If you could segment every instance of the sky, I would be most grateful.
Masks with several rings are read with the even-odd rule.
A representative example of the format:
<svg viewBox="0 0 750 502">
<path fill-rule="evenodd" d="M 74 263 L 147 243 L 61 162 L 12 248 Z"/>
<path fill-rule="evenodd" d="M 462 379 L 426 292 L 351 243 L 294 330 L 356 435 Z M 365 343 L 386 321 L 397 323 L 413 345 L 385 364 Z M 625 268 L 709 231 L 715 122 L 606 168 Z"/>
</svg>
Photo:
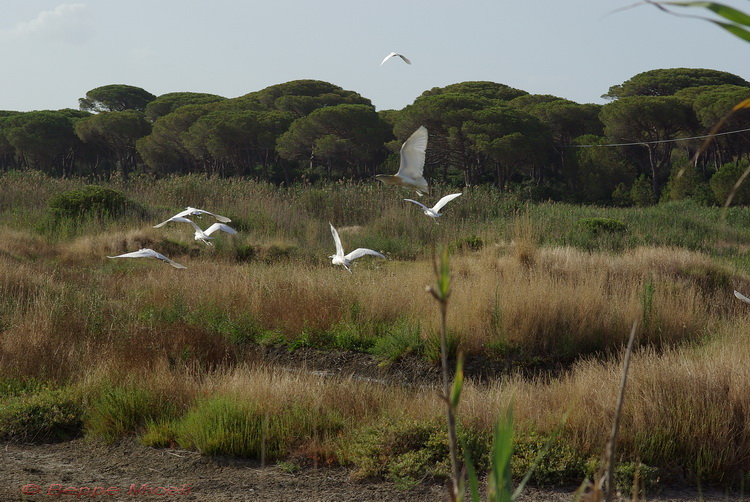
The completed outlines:
<svg viewBox="0 0 750 502">
<path fill-rule="evenodd" d="M 606 103 L 600 96 L 638 73 L 659 68 L 707 68 L 729 72 L 750 80 L 750 45 L 707 21 L 668 15 L 649 5 L 635 5 L 635 0 L 370 0 L 210 0 L 4 0 L 0 9 L 0 110 L 30 111 L 78 108 L 78 99 L 101 85 L 125 84 L 143 88 L 155 95 L 183 91 L 211 93 L 231 98 L 297 79 L 322 80 L 368 97 L 378 110 L 402 108 L 412 103 L 423 91 L 465 81 L 493 81 L 535 94 L 550 94 L 582 103 Z M 381 66 L 380 62 L 391 50 L 409 57 L 411 66 L 394 57 Z M 748 1 L 722 0 L 726 4 L 750 12 Z M 680 9 L 684 13 L 704 14 L 702 9 Z"/>
</svg>

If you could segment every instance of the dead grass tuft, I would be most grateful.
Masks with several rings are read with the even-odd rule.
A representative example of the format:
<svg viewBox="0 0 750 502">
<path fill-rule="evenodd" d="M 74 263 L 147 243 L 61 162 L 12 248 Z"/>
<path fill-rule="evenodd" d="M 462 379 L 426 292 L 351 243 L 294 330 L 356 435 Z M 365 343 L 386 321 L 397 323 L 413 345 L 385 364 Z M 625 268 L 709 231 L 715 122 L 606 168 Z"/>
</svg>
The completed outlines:
<svg viewBox="0 0 750 502">
<path fill-rule="evenodd" d="M 2 232 L 3 238 L 0 242 L 0 257 L 4 257 L 19 261 L 48 260 L 55 258 L 58 253 L 58 248 L 48 242 L 42 237 L 35 234 L 24 231 L 17 230 L 6 226 L 0 226 L 0 232 Z"/>
<path fill-rule="evenodd" d="M 84 264 L 108 256 L 134 251 L 143 248 L 151 248 L 158 247 L 158 243 L 164 239 L 155 229 L 134 229 L 123 232 L 109 232 L 100 234 L 81 236 L 67 243 L 61 245 L 61 259 L 66 263 Z"/>
</svg>

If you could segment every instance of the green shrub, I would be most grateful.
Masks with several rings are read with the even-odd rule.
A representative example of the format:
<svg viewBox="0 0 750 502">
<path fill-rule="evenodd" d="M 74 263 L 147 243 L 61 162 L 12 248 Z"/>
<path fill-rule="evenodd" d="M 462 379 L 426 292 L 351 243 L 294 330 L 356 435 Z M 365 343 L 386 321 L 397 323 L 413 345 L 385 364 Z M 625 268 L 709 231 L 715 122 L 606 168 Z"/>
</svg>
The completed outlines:
<svg viewBox="0 0 750 502">
<path fill-rule="evenodd" d="M 711 178 L 709 182 L 710 186 L 715 198 L 715 202 L 722 205 L 725 204 L 736 183 L 747 169 L 749 165 L 747 161 L 737 163 L 729 163 L 722 165 L 716 173 Z M 746 181 L 737 188 L 734 194 L 730 205 L 747 205 L 750 201 L 750 183 Z"/>
<path fill-rule="evenodd" d="M 222 454 L 246 457 L 259 456 L 261 445 L 261 422 L 257 420 L 258 408 L 254 402 L 241 401 L 229 396 L 216 396 L 201 401 L 183 417 L 177 428 L 177 440 L 183 448 L 194 448 L 207 455 L 218 455 Z"/>
<path fill-rule="evenodd" d="M 590 218 L 583 218 L 577 221 L 575 225 L 577 229 L 588 232 L 593 235 L 598 235 L 602 233 L 612 233 L 621 234 L 627 232 L 627 226 L 622 222 L 616 219 L 603 217 L 594 217 Z"/>
<path fill-rule="evenodd" d="M 559 434 L 555 437 L 534 432 L 520 433 L 514 439 L 512 470 L 514 478 L 521 479 L 530 469 L 550 440 L 552 441 L 543 457 L 542 456 L 531 477 L 530 482 L 541 485 L 563 485 L 579 483 L 584 477 L 586 473 L 586 460 L 567 442 Z"/>
<path fill-rule="evenodd" d="M 108 387 L 102 390 L 90 405 L 85 418 L 87 432 L 106 441 L 114 441 L 127 434 L 140 432 L 146 429 L 148 423 L 161 417 L 170 417 L 175 415 L 175 406 L 152 392 L 134 385 L 122 386 Z"/>
<path fill-rule="evenodd" d="M 440 364 L 441 358 L 441 344 L 439 332 L 434 332 L 423 341 L 423 355 L 426 360 L 434 364 Z M 450 360 L 455 360 L 459 350 L 460 342 L 460 334 L 452 330 L 448 330 L 446 334 L 446 340 L 447 344 L 446 349 L 447 358 Z"/>
<path fill-rule="evenodd" d="M 49 389 L 45 388 L 31 394 L 22 394 L 6 397 L 0 401 L 0 439 L 27 442 L 56 441 L 67 440 L 79 435 L 82 430 L 82 406 L 79 398 L 69 389 Z"/>
<path fill-rule="evenodd" d="M 354 322 L 343 322 L 333 325 L 329 330 L 328 334 L 330 338 L 331 345 L 337 349 L 359 352 L 366 352 L 372 349 L 375 344 L 376 339 L 374 334 L 378 329 L 374 322 L 369 321 L 361 324 Z"/>
<path fill-rule="evenodd" d="M 628 462 L 618 463 L 615 468 L 615 482 L 617 490 L 626 494 L 632 494 L 633 488 L 635 488 L 639 491 L 641 496 L 645 496 L 648 493 L 652 493 L 657 486 L 659 481 L 658 474 L 659 470 L 655 468 L 642 463 Z"/>
<path fill-rule="evenodd" d="M 631 246 L 630 237 L 634 237 L 629 233 L 628 228 L 624 223 L 617 219 L 602 217 L 588 217 L 577 220 L 572 226 L 566 244 L 590 251 L 599 250 L 605 250 L 618 251 Z"/>
<path fill-rule="evenodd" d="M 462 251 L 479 251 L 484 247 L 484 243 L 482 239 L 474 235 L 470 235 L 472 236 L 465 237 L 454 242 L 451 246 L 451 252 Z"/>
<path fill-rule="evenodd" d="M 625 183 L 619 183 L 615 188 L 611 196 L 612 204 L 616 207 L 628 207 L 633 205 L 633 201 L 630 195 L 630 192 Z"/>
<path fill-rule="evenodd" d="M 364 478 L 383 478 L 403 486 L 409 486 L 427 478 L 448 479 L 450 471 L 448 436 L 445 426 L 440 420 L 422 421 L 407 419 L 387 419 L 378 425 L 365 427 L 353 435 L 347 460 L 357 467 L 356 476 Z M 488 468 L 491 437 L 474 429 L 459 427 L 457 433 L 461 444 L 468 448 L 477 470 L 482 471 Z"/>
<path fill-rule="evenodd" d="M 634 182 L 630 191 L 630 196 L 634 204 L 639 207 L 644 207 L 654 205 L 656 202 L 656 198 L 653 189 L 652 182 L 644 175 L 640 175 Z"/>
<path fill-rule="evenodd" d="M 47 202 L 48 210 L 54 217 L 80 220 L 90 216 L 100 219 L 107 217 L 117 217 L 123 215 L 128 207 L 131 204 L 122 192 L 109 188 L 93 185 L 88 185 L 81 188 L 60 193 L 53 196 Z"/>
<path fill-rule="evenodd" d="M 256 257 L 258 250 L 255 246 L 248 244 L 243 245 L 235 246 L 234 253 L 234 259 L 239 262 L 249 262 L 253 261 Z"/>
<path fill-rule="evenodd" d="M 315 408 L 304 404 L 296 403 L 285 406 L 271 413 L 265 410 L 257 402 L 240 399 L 236 396 L 220 395 L 201 400 L 182 418 L 177 426 L 177 440 L 182 447 L 195 448 L 206 455 L 224 455 L 273 460 L 283 458 L 295 445 L 309 440 L 314 437 L 323 438 L 336 435 L 343 427 L 343 420 L 338 413 L 333 410 Z"/>
<path fill-rule="evenodd" d="M 176 444 L 177 435 L 176 420 L 165 418 L 155 420 L 150 418 L 146 420 L 144 432 L 138 438 L 140 443 L 146 446 L 157 447 L 172 447 Z"/>
<path fill-rule="evenodd" d="M 710 187 L 700 170 L 690 163 L 684 154 L 673 154 L 672 163 L 672 170 L 668 181 L 661 194 L 661 201 L 664 202 L 688 199 L 692 199 L 704 205 L 710 205 L 715 203 L 713 195 L 710 191 Z"/>
<path fill-rule="evenodd" d="M 394 325 L 387 327 L 382 335 L 377 337 L 370 351 L 374 355 L 387 363 L 394 362 L 408 354 L 416 353 L 419 354 L 422 350 L 424 343 L 421 337 L 421 330 L 419 322 L 415 322 L 404 319 L 400 319 Z"/>
<path fill-rule="evenodd" d="M 30 378 L 5 378 L 0 381 L 0 399 L 8 397 L 13 397 L 36 393 L 47 389 L 47 384 L 34 378 L 28 377 Z"/>
</svg>

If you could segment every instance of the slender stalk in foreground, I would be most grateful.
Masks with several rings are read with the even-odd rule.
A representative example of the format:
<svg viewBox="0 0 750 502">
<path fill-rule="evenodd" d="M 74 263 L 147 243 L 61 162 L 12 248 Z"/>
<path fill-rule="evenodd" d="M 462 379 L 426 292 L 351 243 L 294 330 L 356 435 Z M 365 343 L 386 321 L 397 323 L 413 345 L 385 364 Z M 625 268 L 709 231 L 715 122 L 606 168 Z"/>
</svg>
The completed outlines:
<svg viewBox="0 0 750 502">
<path fill-rule="evenodd" d="M 637 321 L 635 321 L 632 327 L 624 358 L 622 378 L 619 393 L 611 434 L 605 450 L 604 461 L 601 470 L 606 469 L 606 474 L 602 476 L 599 482 L 599 488 L 602 488 L 601 484 L 604 483 L 604 490 L 606 494 L 606 501 L 610 501 L 614 500 L 615 492 L 615 485 L 614 478 L 616 441 L 618 434 L 622 408 L 624 397 L 631 354 L 637 327 Z"/>
<path fill-rule="evenodd" d="M 455 406 L 457 405 L 460 392 L 460 371 L 457 375 L 456 385 L 451 393 L 451 384 L 449 380 L 447 354 L 447 309 L 450 292 L 450 274 L 448 262 L 448 248 L 444 247 L 441 253 L 439 266 L 435 258 L 434 265 L 436 280 L 436 286 L 426 288 L 440 304 L 441 320 L 441 360 L 443 384 L 443 396 L 447 405 L 447 420 L 449 440 L 449 448 L 451 464 L 452 500 L 459 500 L 463 498 L 463 484 L 460 478 L 460 469 L 458 459 L 458 441 L 456 431 Z"/>
</svg>

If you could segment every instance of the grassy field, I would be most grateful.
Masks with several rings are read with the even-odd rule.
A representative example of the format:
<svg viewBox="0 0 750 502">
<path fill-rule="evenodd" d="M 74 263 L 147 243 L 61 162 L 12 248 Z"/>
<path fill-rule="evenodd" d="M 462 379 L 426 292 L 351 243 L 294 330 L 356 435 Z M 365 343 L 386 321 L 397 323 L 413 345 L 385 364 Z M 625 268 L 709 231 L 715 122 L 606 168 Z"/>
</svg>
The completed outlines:
<svg viewBox="0 0 750 502">
<path fill-rule="evenodd" d="M 50 200 L 87 185 L 83 180 L 48 179 L 30 172 L 0 175 L 0 436 L 5 439 L 40 440 L 82 434 L 108 441 L 132 433 L 147 445 L 192 447 L 204 453 L 249 456 L 295 468 L 307 463 L 352 465 L 361 476 L 378 476 L 408 485 L 426 477 L 446 477 L 449 468 L 442 402 L 434 389 L 283 372 L 247 359 L 250 346 L 352 351 L 372 355 L 386 363 L 409 357 L 439 364 L 437 305 L 424 288 L 433 281 L 432 255 L 435 245 L 450 246 L 453 284 L 448 320 L 451 351 L 510 368 L 500 379 L 466 382 L 459 409 L 459 432 L 480 468 L 486 468 L 493 424 L 512 403 L 517 438 L 513 472 L 521 474 L 567 415 L 553 447 L 534 475 L 539 484 L 579 483 L 591 473 L 608 437 L 620 379 L 621 355 L 633 321 L 641 323 L 623 411 L 618 448 L 623 479 L 642 463 L 640 479 L 740 485 L 749 469 L 750 433 L 750 306 L 733 298 L 734 289 L 750 294 L 750 210 L 708 208 L 685 202 L 630 209 L 586 207 L 555 203 L 530 204 L 485 187 L 473 188 L 447 206 L 437 225 L 404 199 L 412 194 L 378 184 L 275 187 L 246 180 L 190 176 L 103 184 L 125 196 L 121 211 L 67 213 L 51 209 Z M 211 248 L 195 240 L 185 224 L 151 227 L 189 205 L 231 217 L 237 236 L 219 235 Z M 326 258 L 335 251 L 328 223 L 338 227 L 346 251 L 365 246 L 383 252 L 389 260 L 367 257 L 356 261 L 351 275 Z M 111 260 L 106 257 L 149 246 L 188 267 L 179 271 L 156 260 Z M 434 186 L 429 203 L 454 189 Z"/>
</svg>

